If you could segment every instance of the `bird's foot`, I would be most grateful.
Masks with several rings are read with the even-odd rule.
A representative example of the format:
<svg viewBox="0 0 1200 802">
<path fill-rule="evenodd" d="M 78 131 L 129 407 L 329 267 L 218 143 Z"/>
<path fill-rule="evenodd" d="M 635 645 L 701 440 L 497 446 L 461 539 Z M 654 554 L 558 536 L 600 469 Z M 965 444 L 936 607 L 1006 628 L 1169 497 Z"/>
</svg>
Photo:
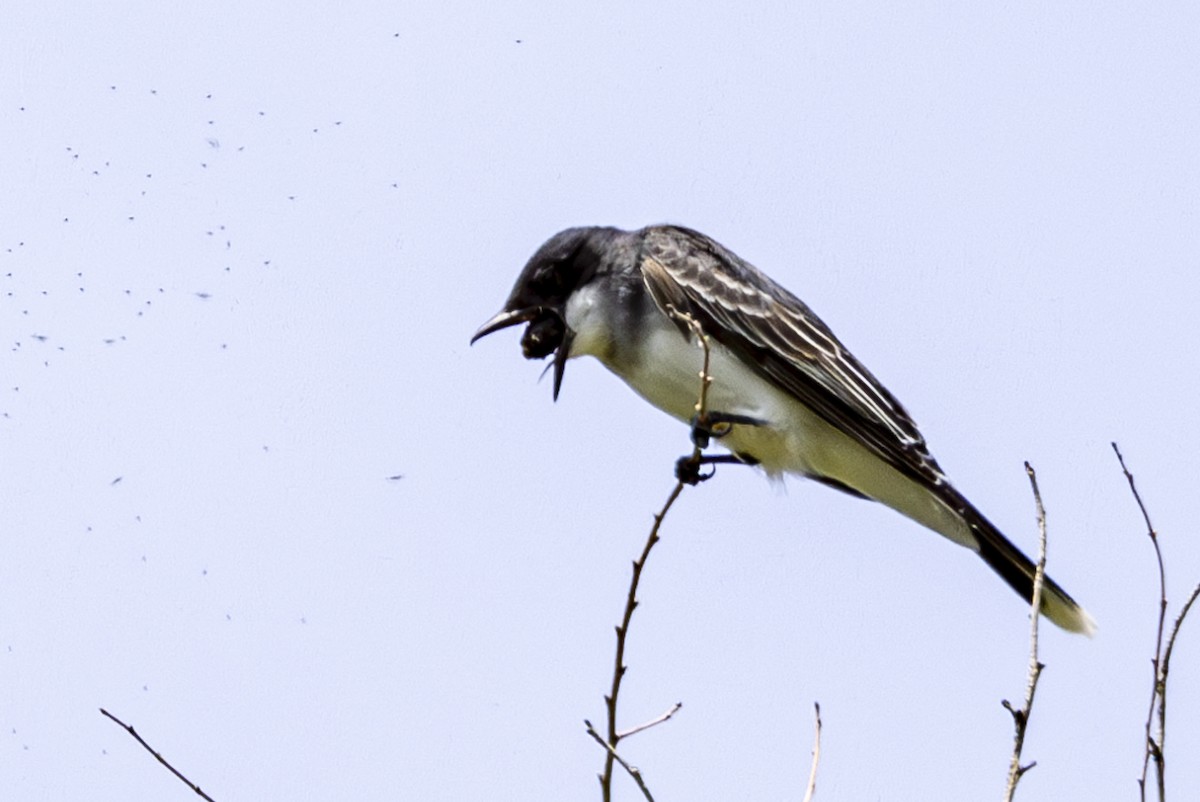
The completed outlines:
<svg viewBox="0 0 1200 802">
<path fill-rule="evenodd" d="M 764 426 L 767 422 L 750 416 L 733 413 L 713 412 L 707 412 L 702 415 L 694 416 L 691 422 L 691 439 L 696 446 L 701 449 L 707 448 L 713 438 L 720 438 L 726 436 L 732 429 L 734 425 Z"/>
<path fill-rule="evenodd" d="M 693 454 L 678 458 L 675 468 L 675 476 L 679 482 L 692 486 L 696 486 L 701 482 L 706 481 L 715 475 L 715 469 L 707 473 L 701 473 L 701 467 L 704 463 L 704 457 L 697 458 Z"/>
<path fill-rule="evenodd" d="M 678 481 L 694 486 L 715 476 L 715 468 L 707 473 L 702 473 L 701 468 L 705 465 L 732 464 L 755 465 L 758 461 L 751 457 L 732 454 L 723 454 L 719 455 L 689 455 L 678 459 L 676 463 L 675 474 Z"/>
</svg>

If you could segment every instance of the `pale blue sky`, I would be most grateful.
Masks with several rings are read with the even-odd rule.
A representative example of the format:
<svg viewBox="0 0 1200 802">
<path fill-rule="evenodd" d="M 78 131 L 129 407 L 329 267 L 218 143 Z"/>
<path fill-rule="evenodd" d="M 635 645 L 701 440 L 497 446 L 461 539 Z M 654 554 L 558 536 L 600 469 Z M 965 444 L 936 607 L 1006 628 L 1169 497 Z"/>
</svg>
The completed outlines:
<svg viewBox="0 0 1200 802">
<path fill-rule="evenodd" d="M 0 784 L 13 799 L 186 799 L 189 793 L 96 709 L 121 715 L 217 799 L 593 799 L 602 755 L 581 724 L 600 720 L 629 566 L 688 446 L 686 430 L 646 405 L 593 361 L 571 364 L 558 405 L 509 332 L 466 346 L 540 242 L 566 225 L 680 222 L 712 235 L 804 298 L 912 412 L 953 481 L 1014 540 L 1032 552 L 1037 538 L 1023 459 L 1036 465 L 1049 512 L 1051 573 L 1088 607 L 1101 628 L 1094 641 L 1043 628 L 1044 673 L 1025 756 L 1040 763 L 1022 782 L 1020 799 L 1132 799 L 1140 763 L 1157 590 L 1153 555 L 1108 443 L 1120 441 L 1161 532 L 1173 601 L 1200 579 L 1194 316 L 1200 296 L 1200 15 L 1191 4 L 816 4 L 302 4 L 283 11 L 228 3 L 82 6 L 14 3 L 0 25 L 0 484 Z M 812 701 L 821 701 L 826 727 L 818 800 L 988 799 L 1000 796 L 1012 731 L 999 699 L 1021 696 L 1027 660 L 1026 608 L 978 559 L 887 509 L 794 480 L 782 492 L 751 471 L 722 470 L 718 480 L 683 495 L 648 566 L 631 638 L 622 714 L 630 726 L 683 701 L 679 717 L 625 745 L 660 800 L 799 799 L 808 772 Z M 1171 682 L 1170 784 L 1181 799 L 1200 781 L 1200 620 L 1181 637 Z M 639 798 L 622 777 L 618 799 Z"/>
</svg>

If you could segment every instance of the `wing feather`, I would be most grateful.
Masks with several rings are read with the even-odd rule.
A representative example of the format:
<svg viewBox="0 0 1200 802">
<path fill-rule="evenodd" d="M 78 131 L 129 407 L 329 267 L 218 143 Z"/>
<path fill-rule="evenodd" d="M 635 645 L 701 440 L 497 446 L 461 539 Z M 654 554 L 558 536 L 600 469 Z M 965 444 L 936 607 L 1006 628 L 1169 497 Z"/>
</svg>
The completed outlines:
<svg viewBox="0 0 1200 802">
<path fill-rule="evenodd" d="M 895 397 L 840 343 L 827 326 L 800 300 L 750 264 L 699 232 L 677 226 L 657 226 L 645 229 L 641 264 L 645 285 L 659 307 L 666 311 L 668 306 L 695 316 L 707 333 L 735 353 L 766 378 L 792 393 L 820 416 L 873 451 L 904 474 L 934 488 L 945 484 L 944 476 L 912 419 Z"/>
<path fill-rule="evenodd" d="M 979 556 L 1027 600 L 1031 597 L 1035 565 L 946 480 L 910 415 L 804 303 L 748 263 L 701 233 L 680 227 L 660 226 L 645 229 L 641 263 L 645 285 L 661 309 L 671 306 L 696 318 L 706 333 L 740 357 L 764 377 L 794 395 L 832 425 L 857 440 L 903 474 L 921 483 L 961 516 L 974 535 Z M 1095 627 L 1091 617 L 1056 583 L 1046 576 L 1042 599 L 1042 612 L 1064 629 L 1091 634 Z M 827 477 L 813 477 L 855 493 L 859 492 Z"/>
</svg>

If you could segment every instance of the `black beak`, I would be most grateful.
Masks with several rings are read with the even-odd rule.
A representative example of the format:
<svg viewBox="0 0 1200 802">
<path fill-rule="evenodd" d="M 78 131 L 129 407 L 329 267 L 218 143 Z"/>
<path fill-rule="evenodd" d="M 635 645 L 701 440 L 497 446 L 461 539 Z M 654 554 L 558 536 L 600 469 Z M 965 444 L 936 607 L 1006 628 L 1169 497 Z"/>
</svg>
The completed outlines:
<svg viewBox="0 0 1200 802">
<path fill-rule="evenodd" d="M 471 344 L 485 336 L 499 330 L 528 322 L 532 323 L 521 343 L 526 358 L 543 358 L 553 351 L 554 359 L 552 365 L 554 373 L 553 388 L 553 399 L 557 400 L 561 387 L 574 333 L 567 329 L 562 320 L 561 313 L 550 308 L 540 306 L 517 310 L 503 310 L 483 324 L 470 340 Z"/>
<path fill-rule="evenodd" d="M 557 348 L 554 355 L 554 367 L 553 400 L 557 401 L 565 370 L 565 366 L 570 353 L 571 345 L 574 333 L 569 330 L 564 334 L 562 341 Z"/>
<path fill-rule="evenodd" d="M 483 324 L 470 340 L 470 345 L 485 336 L 499 330 L 527 322 L 535 318 L 542 311 L 538 306 L 526 309 L 513 311 L 503 310 Z"/>
</svg>

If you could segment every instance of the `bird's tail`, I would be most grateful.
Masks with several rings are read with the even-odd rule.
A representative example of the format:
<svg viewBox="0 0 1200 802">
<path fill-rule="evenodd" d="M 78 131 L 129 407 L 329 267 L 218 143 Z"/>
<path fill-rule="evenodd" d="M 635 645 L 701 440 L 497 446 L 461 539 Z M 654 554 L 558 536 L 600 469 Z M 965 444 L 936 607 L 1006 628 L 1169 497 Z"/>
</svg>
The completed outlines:
<svg viewBox="0 0 1200 802">
<path fill-rule="evenodd" d="M 1014 590 L 1031 604 L 1036 565 L 1012 543 L 988 520 L 965 500 L 961 512 L 977 541 L 979 556 L 1011 586 Z M 1040 607 L 1041 614 L 1062 629 L 1091 636 L 1095 631 L 1096 625 L 1090 615 L 1064 590 L 1047 575 L 1043 583 Z"/>
</svg>

